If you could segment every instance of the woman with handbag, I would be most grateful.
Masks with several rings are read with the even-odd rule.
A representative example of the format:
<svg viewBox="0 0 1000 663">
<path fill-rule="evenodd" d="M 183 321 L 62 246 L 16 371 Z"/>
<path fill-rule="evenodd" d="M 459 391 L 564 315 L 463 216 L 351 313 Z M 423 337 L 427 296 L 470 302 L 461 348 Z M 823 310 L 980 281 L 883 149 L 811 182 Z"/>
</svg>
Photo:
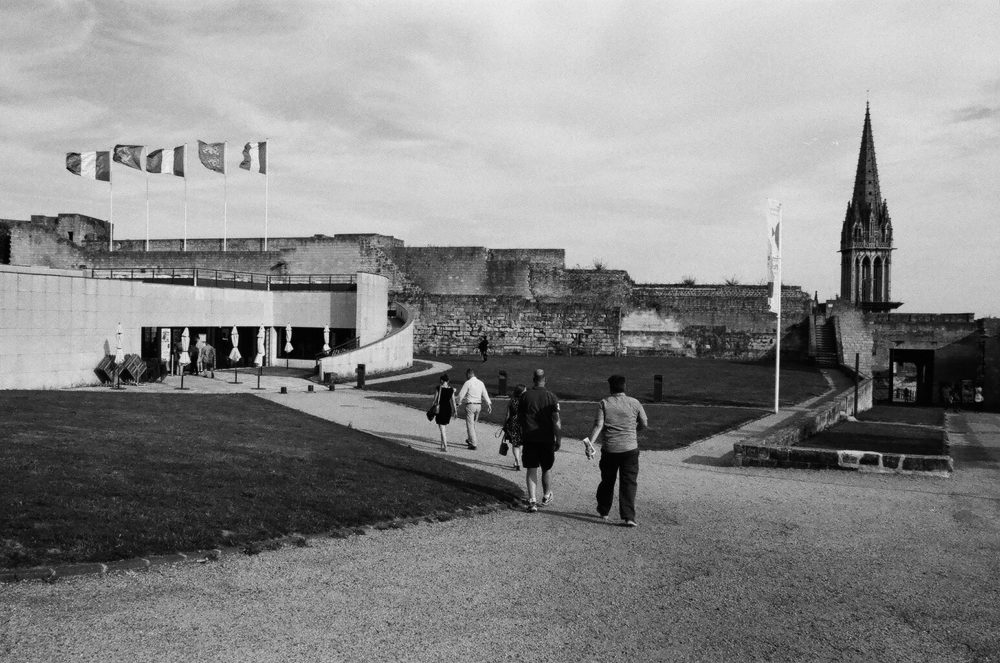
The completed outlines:
<svg viewBox="0 0 1000 663">
<path fill-rule="evenodd" d="M 447 452 L 447 436 L 445 426 L 450 423 L 457 412 L 457 405 L 455 399 L 455 390 L 450 385 L 447 373 L 440 375 L 439 385 L 435 389 L 434 401 L 428 413 L 428 419 L 433 419 L 439 428 L 441 444 L 440 448 L 441 452 Z"/>
<path fill-rule="evenodd" d="M 514 468 L 517 472 L 521 467 L 520 456 L 522 448 L 522 434 L 521 427 L 518 415 L 521 397 L 527 390 L 525 384 L 518 384 L 512 393 L 507 408 L 505 421 L 502 428 L 503 436 L 503 443 L 509 443 L 511 452 L 514 462 Z"/>
</svg>

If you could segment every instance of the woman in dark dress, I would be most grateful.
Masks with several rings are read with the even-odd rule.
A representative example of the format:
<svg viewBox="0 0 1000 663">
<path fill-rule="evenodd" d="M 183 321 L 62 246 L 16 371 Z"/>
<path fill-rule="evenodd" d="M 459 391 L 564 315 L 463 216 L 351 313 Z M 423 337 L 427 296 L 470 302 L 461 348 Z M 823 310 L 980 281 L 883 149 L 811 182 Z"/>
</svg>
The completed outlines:
<svg viewBox="0 0 1000 663">
<path fill-rule="evenodd" d="M 514 461 L 514 469 L 519 471 L 521 466 L 520 458 L 522 443 L 522 432 L 518 414 L 519 410 L 521 397 L 526 391 L 526 386 L 523 384 L 518 384 L 512 393 L 507 408 L 505 421 L 503 426 L 504 438 L 510 443 L 512 456 Z"/>
<path fill-rule="evenodd" d="M 448 375 L 445 373 L 440 376 L 439 384 L 435 390 L 434 405 L 436 408 L 436 412 L 434 420 L 439 429 L 441 442 L 440 451 L 447 452 L 447 442 L 446 425 L 450 423 L 457 411 L 457 406 L 455 400 L 455 390 L 450 386 Z"/>
</svg>

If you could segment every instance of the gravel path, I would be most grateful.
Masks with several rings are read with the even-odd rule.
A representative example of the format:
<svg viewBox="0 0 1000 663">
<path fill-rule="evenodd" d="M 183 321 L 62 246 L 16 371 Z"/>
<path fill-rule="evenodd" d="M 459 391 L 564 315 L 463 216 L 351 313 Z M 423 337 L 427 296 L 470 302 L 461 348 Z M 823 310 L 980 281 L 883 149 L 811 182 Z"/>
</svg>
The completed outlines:
<svg viewBox="0 0 1000 663">
<path fill-rule="evenodd" d="M 1000 661 L 1000 415 L 964 414 L 950 417 L 953 445 L 972 461 L 959 463 L 954 478 L 864 475 L 849 472 L 745 469 L 725 465 L 726 441 L 721 438 L 674 451 L 642 454 L 636 529 L 604 524 L 592 516 L 597 464 L 584 458 L 581 444 L 568 442 L 557 456 L 554 504 L 533 515 L 513 510 L 343 539 L 314 539 L 309 546 L 199 565 L 157 567 L 149 571 L 0 586 L 0 661 L 16 661 L 636 661 L 812 660 L 823 661 Z M 335 392 L 262 394 L 267 398 L 436 453 L 436 430 L 418 411 L 367 399 L 368 394 L 344 388 Z M 448 457 L 523 482 L 498 454 L 484 424 L 479 451 L 457 450 Z M 460 425 L 451 425 L 452 438 L 460 440 Z"/>
</svg>

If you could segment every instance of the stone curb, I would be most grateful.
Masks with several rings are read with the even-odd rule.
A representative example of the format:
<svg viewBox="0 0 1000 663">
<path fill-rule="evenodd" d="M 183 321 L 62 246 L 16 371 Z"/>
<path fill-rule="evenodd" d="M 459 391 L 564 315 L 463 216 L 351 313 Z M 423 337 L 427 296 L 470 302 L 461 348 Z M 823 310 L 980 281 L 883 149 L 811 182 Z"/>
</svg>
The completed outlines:
<svg viewBox="0 0 1000 663">
<path fill-rule="evenodd" d="M 156 567 L 184 564 L 201 564 L 221 560 L 223 556 L 254 555 L 267 551 L 274 551 L 286 547 L 307 547 L 310 540 L 325 538 L 345 538 L 367 534 L 371 532 L 398 529 L 422 523 L 444 522 L 458 518 L 489 514 L 509 508 L 518 508 L 517 498 L 492 504 L 460 507 L 450 511 L 441 511 L 424 515 L 380 521 L 362 526 L 340 528 L 321 534 L 306 536 L 297 534 L 251 543 L 241 547 L 236 546 L 184 553 L 165 554 L 101 563 L 77 563 L 16 569 L 0 569 L 0 583 L 11 583 L 34 580 L 54 582 L 62 578 L 85 575 L 104 575 L 120 572 L 148 571 Z"/>
</svg>

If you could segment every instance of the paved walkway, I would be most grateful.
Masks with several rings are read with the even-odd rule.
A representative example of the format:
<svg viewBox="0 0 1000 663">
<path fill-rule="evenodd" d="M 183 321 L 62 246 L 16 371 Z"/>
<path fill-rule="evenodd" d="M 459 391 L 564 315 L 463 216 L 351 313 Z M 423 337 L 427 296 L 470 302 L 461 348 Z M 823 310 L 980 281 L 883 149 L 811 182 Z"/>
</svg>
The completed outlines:
<svg viewBox="0 0 1000 663">
<path fill-rule="evenodd" d="M 1000 415 L 964 413 L 947 417 L 957 464 L 952 479 L 725 466 L 725 435 L 679 450 L 642 454 L 636 530 L 608 525 L 592 516 L 597 463 L 586 459 L 579 444 L 568 442 L 557 456 L 554 504 L 534 515 L 513 510 L 343 539 L 315 539 L 308 546 L 194 566 L 158 567 L 154 571 L 0 586 L 0 659 L 23 661 L 77 660 L 92 661 L 387 661 L 675 661 L 1000 661 Z M 374 400 L 376 393 L 345 389 L 307 393 L 300 382 L 285 395 L 263 390 L 264 398 L 436 453 L 436 429 L 419 411 Z M 522 481 L 489 443 L 475 452 L 457 448 L 449 459 Z"/>
</svg>

